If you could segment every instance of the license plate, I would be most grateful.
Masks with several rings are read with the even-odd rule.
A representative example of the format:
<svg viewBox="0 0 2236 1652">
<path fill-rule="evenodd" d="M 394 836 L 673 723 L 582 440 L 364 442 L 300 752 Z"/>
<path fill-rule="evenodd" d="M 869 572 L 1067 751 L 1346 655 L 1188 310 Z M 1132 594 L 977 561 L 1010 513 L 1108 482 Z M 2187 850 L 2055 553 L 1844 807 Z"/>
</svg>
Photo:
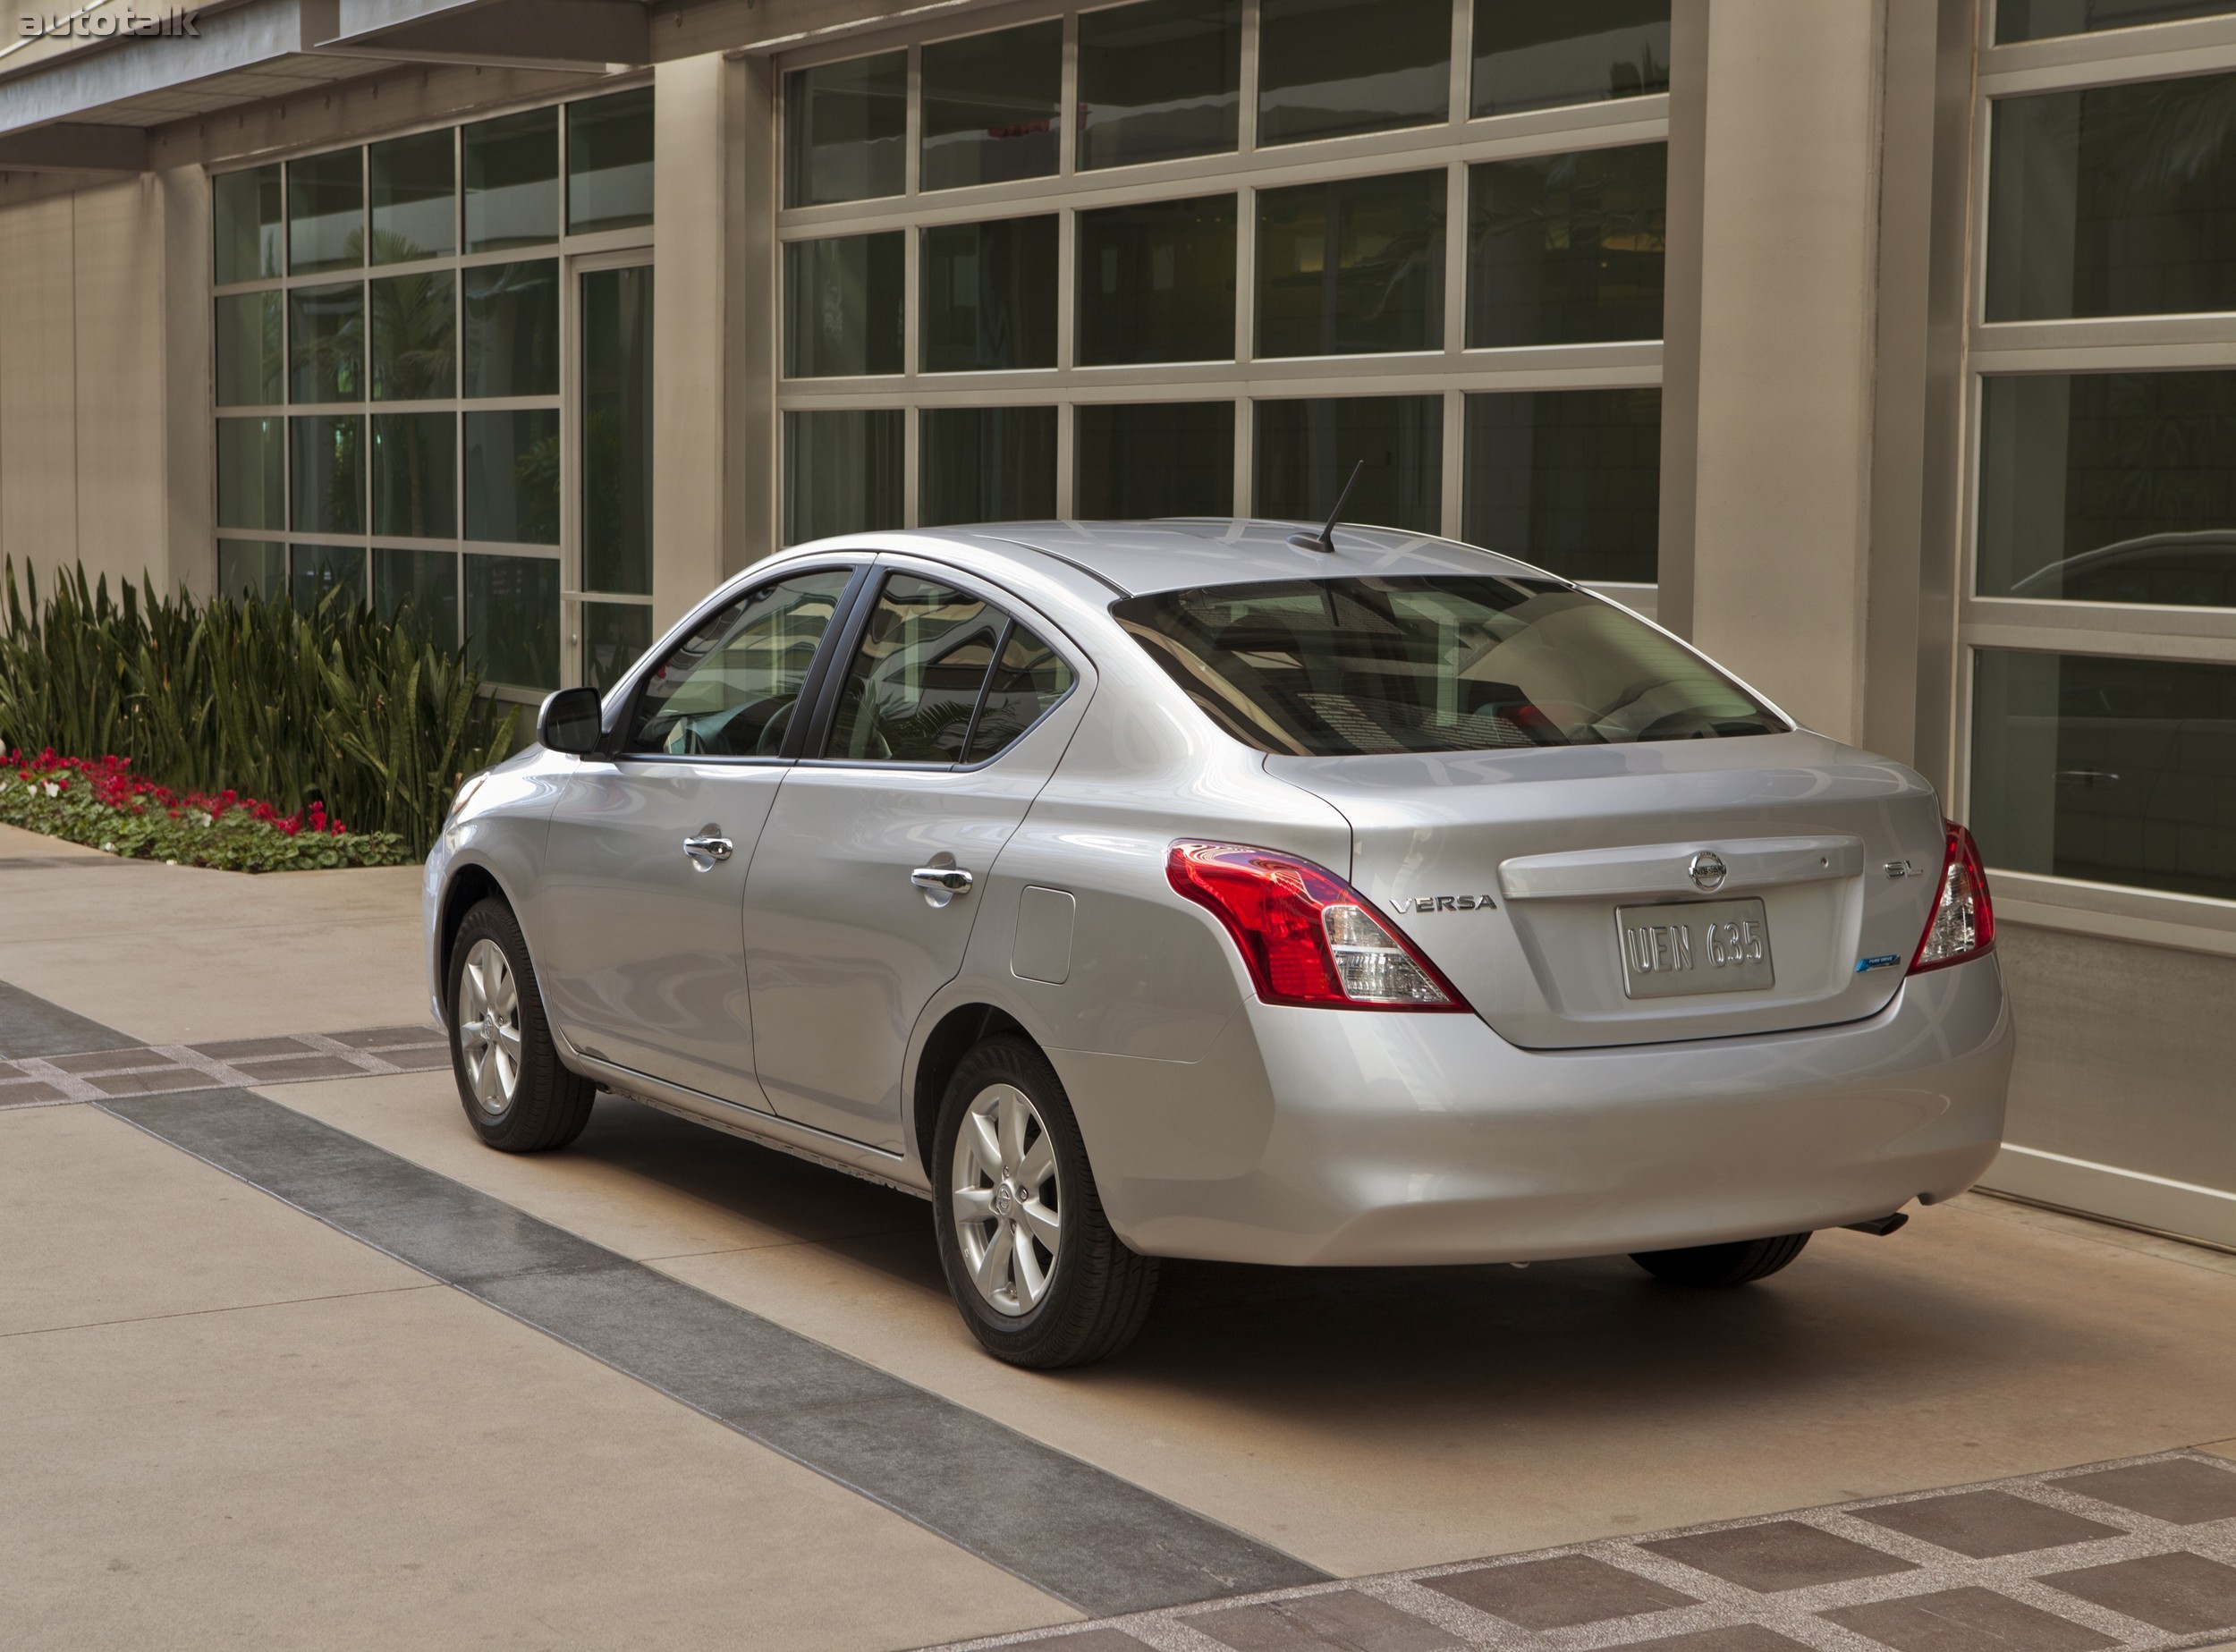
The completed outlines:
<svg viewBox="0 0 2236 1652">
<path fill-rule="evenodd" d="M 1759 899 L 1725 900 L 1616 908 L 1626 997 L 1636 999 L 1768 988 L 1774 980 L 1764 902 Z"/>
</svg>

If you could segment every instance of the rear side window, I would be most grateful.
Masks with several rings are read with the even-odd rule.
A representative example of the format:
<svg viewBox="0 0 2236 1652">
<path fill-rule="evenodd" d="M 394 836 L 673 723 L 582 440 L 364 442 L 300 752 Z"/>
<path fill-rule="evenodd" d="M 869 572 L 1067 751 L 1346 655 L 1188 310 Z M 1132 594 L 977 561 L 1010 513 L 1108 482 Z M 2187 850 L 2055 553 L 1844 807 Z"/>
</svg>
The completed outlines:
<svg viewBox="0 0 2236 1652">
<path fill-rule="evenodd" d="M 1496 577 L 1423 576 L 1283 581 L 1195 589 L 1119 601 L 1111 613 L 1205 713 L 1233 737 L 1269 754 L 1325 756 L 1579 745 L 1783 733 L 1789 725 L 1735 683 L 1673 641 L 1596 597 L 1549 580 Z"/>
</svg>

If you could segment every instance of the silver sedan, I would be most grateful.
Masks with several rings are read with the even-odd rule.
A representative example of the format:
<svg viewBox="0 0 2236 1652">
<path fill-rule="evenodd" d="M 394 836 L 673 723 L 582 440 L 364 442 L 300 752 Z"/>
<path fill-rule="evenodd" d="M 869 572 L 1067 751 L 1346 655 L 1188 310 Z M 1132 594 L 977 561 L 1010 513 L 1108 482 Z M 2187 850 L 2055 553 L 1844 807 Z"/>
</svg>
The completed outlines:
<svg viewBox="0 0 2236 1652">
<path fill-rule="evenodd" d="M 492 1148 L 532 1152 L 572 1142 L 602 1089 L 930 1199 L 943 1263 L 965 1323 L 996 1357 L 1042 1368 L 1101 1358 L 1139 1329 L 1164 1256 L 1283 1265 L 1479 1263 L 1626 1253 L 1680 1285 L 1739 1285 L 1786 1266 L 1817 1229 L 1892 1230 L 1902 1207 L 1963 1190 L 1997 1151 L 2013 1044 L 1985 878 L 1969 837 L 1907 767 L 1809 732 L 1667 631 L 1554 575 L 1463 545 L 1386 530 L 1182 520 L 865 534 L 800 547 L 756 565 L 707 598 L 606 693 L 567 689 L 545 702 L 536 746 L 467 784 L 425 871 L 426 954 L 467 1118 Z"/>
</svg>

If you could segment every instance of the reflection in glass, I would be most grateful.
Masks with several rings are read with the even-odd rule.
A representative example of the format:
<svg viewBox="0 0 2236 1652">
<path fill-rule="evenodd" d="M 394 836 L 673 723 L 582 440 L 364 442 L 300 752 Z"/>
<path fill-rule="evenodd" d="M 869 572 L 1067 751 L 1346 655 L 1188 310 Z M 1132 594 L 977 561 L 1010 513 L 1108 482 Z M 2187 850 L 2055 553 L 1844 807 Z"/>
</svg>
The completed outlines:
<svg viewBox="0 0 2236 1652">
<path fill-rule="evenodd" d="M 2236 894 L 2236 665 L 1979 648 L 1976 653 L 1970 826 L 1990 868 L 2225 899 Z"/>
<path fill-rule="evenodd" d="M 902 372 L 905 290 L 905 231 L 785 243 L 784 374 L 797 378 Z"/>
<path fill-rule="evenodd" d="M 464 220 L 466 251 L 474 252 L 547 242 L 557 239 L 559 216 L 557 108 L 546 107 L 466 125 L 462 129 L 464 179 Z"/>
<path fill-rule="evenodd" d="M 298 404 L 362 400 L 364 284 L 353 282 L 336 285 L 292 288 L 287 295 L 292 368 L 289 399 Z"/>
<path fill-rule="evenodd" d="M 385 414 L 373 417 L 372 531 L 377 535 L 418 538 L 451 538 L 456 533 L 455 495 L 456 436 L 454 414 L 445 412 Z"/>
<path fill-rule="evenodd" d="M 374 400 L 448 399 L 455 394 L 455 275 L 447 269 L 373 280 L 368 285 L 372 335 L 371 393 Z"/>
<path fill-rule="evenodd" d="M 567 104 L 568 233 L 575 234 L 648 225 L 653 222 L 654 152 L 653 89 L 646 87 Z"/>
<path fill-rule="evenodd" d="M 217 297 L 215 301 L 216 404 L 219 406 L 274 405 L 283 401 L 282 293 L 271 291 Z"/>
<path fill-rule="evenodd" d="M 902 573 L 885 579 L 843 685 L 827 748 L 829 757 L 859 760 L 951 764 L 961 760 L 1006 617 L 988 603 L 949 587 Z"/>
<path fill-rule="evenodd" d="M 1995 42 L 1999 44 L 2118 29 L 2236 12 L 2233 0 L 1998 0 L 1995 8 Z"/>
<path fill-rule="evenodd" d="M 362 453 L 364 419 L 360 415 L 312 415 L 290 418 L 290 526 L 296 532 L 351 534 L 364 531 Z"/>
<path fill-rule="evenodd" d="M 1258 516 L 1322 524 L 1358 462 L 1366 463 L 1344 511 L 1348 521 L 1427 533 L 1437 533 L 1440 521 L 1442 399 L 1433 395 L 1263 401 L 1256 403 L 1255 510 Z"/>
<path fill-rule="evenodd" d="M 282 189 L 280 166 L 275 164 L 218 175 L 212 179 L 213 209 L 214 280 L 217 284 L 275 277 L 281 274 Z"/>
<path fill-rule="evenodd" d="M 651 525 L 653 270 L 648 266 L 585 272 L 580 278 L 582 587 L 593 590 L 648 595 L 652 589 Z"/>
<path fill-rule="evenodd" d="M 1236 199 L 1232 195 L 1112 208 L 1078 215 L 1078 360 L 1081 365 L 1232 360 L 1235 347 Z"/>
<path fill-rule="evenodd" d="M 290 274 L 300 275 L 360 266 L 364 261 L 363 150 L 351 148 L 287 163 L 287 208 Z"/>
<path fill-rule="evenodd" d="M 257 599 L 268 602 L 284 597 L 287 589 L 286 546 L 281 542 L 218 539 L 216 548 L 217 571 L 216 595 L 238 600 Z"/>
<path fill-rule="evenodd" d="M 602 692 L 616 684 L 649 648 L 652 641 L 652 608 L 647 605 L 586 601 L 581 604 L 582 670 L 584 682 Z"/>
<path fill-rule="evenodd" d="M 899 410 L 786 411 L 784 413 L 784 544 L 788 546 L 837 534 L 894 529 L 902 526 L 902 412 Z"/>
<path fill-rule="evenodd" d="M 893 52 L 796 71 L 784 76 L 787 208 L 897 195 L 904 190 L 907 84 L 906 51 Z"/>
<path fill-rule="evenodd" d="M 776 756 L 781 750 L 806 679 L 841 597 L 851 582 L 851 570 L 826 568 L 766 585 L 717 610 L 673 648 L 646 680 L 632 711 L 624 750 L 675 755 Z"/>
<path fill-rule="evenodd" d="M 962 760 L 971 764 L 986 762 L 1014 742 L 1069 692 L 1076 679 L 1071 668 L 1042 638 L 1013 623 L 1003 642 Z"/>
<path fill-rule="evenodd" d="M 557 408 L 469 412 L 463 415 L 463 538 L 556 545 L 559 541 L 561 455 Z"/>
<path fill-rule="evenodd" d="M 1993 377 L 1983 380 L 1978 563 L 1980 595 L 2236 607 L 2236 370 Z"/>
<path fill-rule="evenodd" d="M 2221 74 L 1995 100 L 1987 221 L 1986 319 L 1991 320 L 2236 310 L 2236 74 Z"/>
<path fill-rule="evenodd" d="M 1522 160 L 1480 163 L 1470 167 L 1467 345 L 1472 348 L 1653 339 L 1662 336 L 1666 204 L 1666 144 L 1652 143 Z"/>
<path fill-rule="evenodd" d="M 489 681 L 519 687 L 546 689 L 559 686 L 560 563 L 557 558 L 469 554 L 463 558 L 464 614 L 468 656 Z"/>
<path fill-rule="evenodd" d="M 922 231 L 922 371 L 935 372 L 1054 367 L 1056 354 L 1057 218 L 1052 215 L 987 223 L 930 226 Z"/>
<path fill-rule="evenodd" d="M 220 528 L 277 529 L 284 528 L 282 419 L 218 419 L 216 423 L 216 522 Z"/>
<path fill-rule="evenodd" d="M 1044 520 L 1055 516 L 1055 408 L 968 408 L 926 409 L 921 415 L 919 521 L 922 525 Z"/>
<path fill-rule="evenodd" d="M 456 244 L 456 199 L 453 130 L 446 129 L 370 145 L 368 163 L 372 233 L 372 264 L 378 265 L 406 262 L 453 253 Z"/>
<path fill-rule="evenodd" d="M 1577 580 L 1650 584 L 1657 580 L 1661 394 L 1657 388 L 1472 394 L 1465 401 L 1463 538 Z"/>
<path fill-rule="evenodd" d="M 1136 520 L 1164 516 L 1228 516 L 1233 513 L 1234 404 L 1229 400 L 1194 402 L 1079 406 L 1076 412 L 1075 515 L 1083 520 Z"/>
<path fill-rule="evenodd" d="M 382 619 L 393 621 L 407 611 L 429 639 L 444 648 L 456 648 L 459 638 L 458 555 L 454 552 L 375 547 L 372 552 L 374 577 L 373 608 Z"/>
<path fill-rule="evenodd" d="M 1058 169 L 1057 128 L 1062 76 L 1062 22 L 1053 21 L 927 45 L 921 48 L 921 148 L 919 188 L 926 191 L 1054 174 Z"/>
<path fill-rule="evenodd" d="M 1453 11 L 1448 0 L 1260 0 L 1258 142 L 1271 145 L 1440 123 L 1448 118 Z"/>
<path fill-rule="evenodd" d="M 1258 196 L 1258 355 L 1270 357 L 1430 350 L 1442 346 L 1445 174 L 1438 170 L 1263 191 Z"/>
<path fill-rule="evenodd" d="M 1474 0 L 1471 114 L 1483 116 L 1555 106 L 1582 104 L 1668 91 L 1671 0 L 1558 0 L 1557 4 L 1513 4 L 1512 0 Z"/>
<path fill-rule="evenodd" d="M 1086 170 L 1234 150 L 1238 140 L 1241 8 L 1239 0 L 1143 0 L 1139 3 L 1081 13 L 1078 26 L 1078 169 Z"/>
<path fill-rule="evenodd" d="M 290 548 L 290 597 L 295 606 L 309 612 L 330 598 L 340 607 L 361 606 L 366 594 L 365 552 L 363 548 L 298 544 Z"/>
<path fill-rule="evenodd" d="M 559 388 L 559 297 L 557 260 L 546 259 L 467 268 L 464 274 L 463 395 L 470 397 L 555 394 Z"/>
</svg>

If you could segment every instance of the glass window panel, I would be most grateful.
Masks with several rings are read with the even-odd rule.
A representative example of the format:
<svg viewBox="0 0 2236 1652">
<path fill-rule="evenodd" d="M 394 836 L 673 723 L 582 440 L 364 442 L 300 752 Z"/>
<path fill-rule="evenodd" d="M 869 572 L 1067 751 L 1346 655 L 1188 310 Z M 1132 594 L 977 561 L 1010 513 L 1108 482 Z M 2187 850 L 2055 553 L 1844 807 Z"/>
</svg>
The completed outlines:
<svg viewBox="0 0 2236 1652">
<path fill-rule="evenodd" d="M 786 207 L 799 207 L 897 195 L 904 190 L 907 84 L 906 51 L 893 52 L 792 72 L 785 76 L 786 131 Z"/>
<path fill-rule="evenodd" d="M 221 528 L 279 529 L 285 528 L 282 421 L 279 418 L 222 419 L 216 419 L 216 523 Z"/>
<path fill-rule="evenodd" d="M 919 521 L 922 525 L 1046 520 L 1055 516 L 1055 408 L 971 408 L 927 409 L 922 412 Z"/>
<path fill-rule="evenodd" d="M 364 531 L 362 453 L 364 419 L 358 415 L 309 415 L 290 418 L 291 528 L 296 532 L 351 534 Z"/>
<path fill-rule="evenodd" d="M 1229 516 L 1233 513 L 1234 404 L 1225 400 L 1193 402 L 1107 405 L 1085 403 L 1077 409 L 1074 512 L 1084 520 L 1137 520 L 1165 516 Z"/>
<path fill-rule="evenodd" d="M 1318 524 L 1324 522 L 1359 461 L 1366 463 L 1345 509 L 1346 521 L 1435 534 L 1440 528 L 1442 399 L 1433 395 L 1262 401 L 1257 404 L 1254 489 L 1258 516 Z"/>
<path fill-rule="evenodd" d="M 585 601 L 581 604 L 582 666 L 584 682 L 602 692 L 615 685 L 650 647 L 653 638 L 652 608 L 646 605 Z"/>
<path fill-rule="evenodd" d="M 456 202 L 453 130 L 446 129 L 370 145 L 368 157 L 373 265 L 394 264 L 449 255 L 456 250 Z"/>
<path fill-rule="evenodd" d="M 1482 163 L 1470 167 L 1467 345 L 1471 348 L 1602 342 L 1662 337 L 1666 205 L 1666 144 L 1654 143 L 1522 160 Z"/>
<path fill-rule="evenodd" d="M 1081 365 L 1232 360 L 1235 347 L 1236 198 L 1217 196 L 1082 212 L 1078 218 L 1078 360 Z"/>
<path fill-rule="evenodd" d="M 905 231 L 879 233 L 785 244 L 784 371 L 787 377 L 808 377 L 902 372 L 905 290 Z"/>
<path fill-rule="evenodd" d="M 558 393 L 560 357 L 558 262 L 553 258 L 468 268 L 463 274 L 464 301 L 463 396 L 543 396 Z"/>
<path fill-rule="evenodd" d="M 463 557 L 464 616 L 468 656 L 488 681 L 522 688 L 550 689 L 559 686 L 561 566 L 557 558 L 469 554 Z"/>
<path fill-rule="evenodd" d="M 1660 454 L 1660 390 L 1641 388 L 1475 394 L 1466 397 L 1463 538 L 1578 580 L 1651 584 L 1657 580 Z"/>
<path fill-rule="evenodd" d="M 219 284 L 280 276 L 282 206 L 281 168 L 277 164 L 220 174 L 213 179 L 214 280 Z"/>
<path fill-rule="evenodd" d="M 353 282 L 336 285 L 292 288 L 286 293 L 291 353 L 290 401 L 301 404 L 363 399 L 364 320 L 364 284 Z"/>
<path fill-rule="evenodd" d="M 280 542 L 222 539 L 217 541 L 217 594 L 224 597 L 272 601 L 283 597 L 287 589 L 286 546 Z"/>
<path fill-rule="evenodd" d="M 1258 354 L 1271 357 L 1433 350 L 1442 346 L 1445 174 L 1439 170 L 1263 191 L 1258 196 Z"/>
<path fill-rule="evenodd" d="M 458 555 L 453 552 L 377 547 L 372 550 L 374 579 L 373 606 L 381 618 L 393 621 L 407 611 L 431 640 L 445 648 L 456 648 L 459 637 Z"/>
<path fill-rule="evenodd" d="M 1985 596 L 2236 607 L 2236 370 L 1995 377 L 1983 380 L 1978 589 Z"/>
<path fill-rule="evenodd" d="M 422 538 L 449 538 L 456 534 L 455 489 L 456 443 L 455 415 L 445 412 L 376 415 L 373 419 L 372 533 Z"/>
<path fill-rule="evenodd" d="M 1070 691 L 1076 679 L 1070 667 L 1042 638 L 1014 623 L 1004 640 L 962 760 L 970 763 L 986 762 L 1013 743 Z"/>
<path fill-rule="evenodd" d="M 895 410 L 791 411 L 784 413 L 784 542 L 787 546 L 839 534 L 902 527 L 902 411 Z"/>
<path fill-rule="evenodd" d="M 467 539 L 555 545 L 559 542 L 561 452 L 557 408 L 495 411 L 470 411 L 463 414 L 464 525 L 462 537 Z"/>
<path fill-rule="evenodd" d="M 2053 37 L 2099 31 L 2236 12 L 2232 0 L 1995 0 L 1995 42 L 2001 44 Z"/>
<path fill-rule="evenodd" d="M 456 394 L 456 276 L 448 269 L 373 280 L 369 284 L 371 330 L 371 394 L 374 400 L 449 399 Z"/>
<path fill-rule="evenodd" d="M 1271 145 L 1440 123 L 1448 118 L 1453 10 L 1448 0 L 1262 0 L 1259 30 L 1258 142 Z"/>
<path fill-rule="evenodd" d="M 567 104 L 568 233 L 581 233 L 650 225 L 653 220 L 654 124 L 652 88 L 646 87 Z"/>
<path fill-rule="evenodd" d="M 548 107 L 466 125 L 462 130 L 465 243 L 469 253 L 552 241 L 558 237 L 558 109 Z"/>
<path fill-rule="evenodd" d="M 1006 616 L 981 598 L 912 575 L 887 575 L 842 688 L 826 755 L 858 760 L 952 764 L 961 759 Z"/>
<path fill-rule="evenodd" d="M 819 647 L 853 574 L 850 569 L 826 569 L 794 576 L 756 590 L 708 617 L 648 675 L 634 708 L 626 750 L 677 755 L 776 756 Z"/>
<path fill-rule="evenodd" d="M 1062 23 L 1053 21 L 927 45 L 921 48 L 921 152 L 919 187 L 927 191 L 1054 174 L 1059 167 L 1057 134 L 1062 75 Z"/>
<path fill-rule="evenodd" d="M 1234 150 L 1238 140 L 1241 7 L 1237 0 L 1146 0 L 1138 4 L 1083 13 L 1079 19 L 1077 167 L 1086 170 Z"/>
<path fill-rule="evenodd" d="M 299 275 L 362 266 L 364 255 L 363 150 L 351 148 L 286 163 L 289 273 Z"/>
<path fill-rule="evenodd" d="M 987 223 L 931 226 L 924 230 L 922 250 L 922 371 L 932 372 L 1054 367 L 1056 354 L 1057 218 L 1052 215 Z"/>
<path fill-rule="evenodd" d="M 1990 868 L 2225 899 L 2236 898 L 2236 665 L 1983 649 L 1976 651 L 1970 824 Z"/>
<path fill-rule="evenodd" d="M 215 301 L 216 402 L 217 406 L 274 405 L 284 401 L 283 373 L 284 356 L 282 336 L 283 296 L 278 290 L 218 297 Z"/>
<path fill-rule="evenodd" d="M 2236 73 L 1999 99 L 1994 105 L 1988 212 L 1986 311 L 1988 320 L 2236 310 Z"/>
<path fill-rule="evenodd" d="M 1554 106 L 1590 103 L 1668 90 L 1672 0 L 1558 0 L 1558 4 L 1514 4 L 1512 0 L 1474 0 L 1471 114 L 1483 116 Z"/>
<path fill-rule="evenodd" d="M 366 596 L 365 554 L 364 548 L 296 544 L 290 550 L 290 596 L 296 607 L 311 610 L 331 597 L 342 607 L 361 606 Z"/>
<path fill-rule="evenodd" d="M 639 594 L 652 592 L 652 369 L 653 272 L 649 266 L 585 272 L 580 285 L 582 582 L 584 589 Z"/>
</svg>

